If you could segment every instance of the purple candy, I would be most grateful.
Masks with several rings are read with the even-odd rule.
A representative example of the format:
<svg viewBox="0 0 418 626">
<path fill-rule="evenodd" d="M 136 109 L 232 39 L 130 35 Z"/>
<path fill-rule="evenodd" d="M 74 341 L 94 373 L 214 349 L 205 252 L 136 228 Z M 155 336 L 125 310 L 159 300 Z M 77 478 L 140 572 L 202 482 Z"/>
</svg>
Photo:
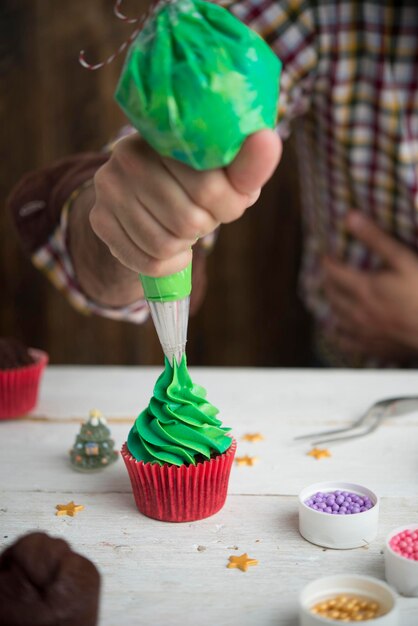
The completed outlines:
<svg viewBox="0 0 418 626">
<path fill-rule="evenodd" d="M 318 492 L 312 495 L 304 502 L 308 507 L 323 513 L 345 515 L 355 514 L 367 511 L 375 505 L 367 496 L 340 490 L 336 490 L 331 492 Z"/>
</svg>

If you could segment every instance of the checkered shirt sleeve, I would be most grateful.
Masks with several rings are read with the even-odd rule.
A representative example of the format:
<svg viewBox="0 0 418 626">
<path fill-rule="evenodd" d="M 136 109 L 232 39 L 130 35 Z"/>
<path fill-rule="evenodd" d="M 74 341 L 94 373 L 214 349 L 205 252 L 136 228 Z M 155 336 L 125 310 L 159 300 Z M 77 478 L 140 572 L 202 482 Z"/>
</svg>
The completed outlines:
<svg viewBox="0 0 418 626">
<path fill-rule="evenodd" d="M 144 322 L 148 316 L 148 307 L 144 299 L 139 300 L 127 306 L 121 307 L 108 307 L 100 305 L 88 297 L 79 285 L 68 249 L 67 239 L 68 219 L 72 204 L 80 192 L 87 185 L 83 185 L 80 189 L 75 190 L 63 207 L 59 223 L 44 245 L 37 249 L 32 255 L 31 259 L 33 263 L 67 299 L 72 306 L 80 312 L 87 315 L 94 314 L 115 320 L 121 320 L 138 324 Z"/>
</svg>

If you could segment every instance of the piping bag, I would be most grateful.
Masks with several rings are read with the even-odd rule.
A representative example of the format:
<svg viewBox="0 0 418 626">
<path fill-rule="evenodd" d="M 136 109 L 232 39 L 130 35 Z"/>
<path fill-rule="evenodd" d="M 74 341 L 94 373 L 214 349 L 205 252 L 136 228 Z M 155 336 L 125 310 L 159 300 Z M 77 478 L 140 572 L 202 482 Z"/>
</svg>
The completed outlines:
<svg viewBox="0 0 418 626">
<path fill-rule="evenodd" d="M 141 30 L 130 46 L 115 94 L 116 100 L 140 135 L 162 156 L 176 159 L 198 170 L 226 167 L 235 158 L 248 135 L 265 128 L 274 128 L 277 116 L 281 62 L 261 37 L 220 6 L 203 0 L 162 0 L 153 7 Z M 172 366 L 174 358 L 179 365 L 185 353 L 191 286 L 191 264 L 183 270 L 170 276 L 156 278 L 140 275 L 145 295 L 163 351 Z"/>
</svg>

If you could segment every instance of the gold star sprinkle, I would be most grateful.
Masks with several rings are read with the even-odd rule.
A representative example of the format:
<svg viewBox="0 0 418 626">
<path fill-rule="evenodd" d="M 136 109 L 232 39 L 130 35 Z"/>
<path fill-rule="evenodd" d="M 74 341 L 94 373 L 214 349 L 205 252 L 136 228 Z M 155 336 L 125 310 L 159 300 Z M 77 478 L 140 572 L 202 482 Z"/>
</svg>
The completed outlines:
<svg viewBox="0 0 418 626">
<path fill-rule="evenodd" d="M 236 457 L 235 462 L 236 460 L 237 465 L 242 466 L 240 465 L 252 466 L 258 461 L 258 457 L 251 457 L 247 455 L 246 455 L 242 457 Z"/>
<path fill-rule="evenodd" d="M 244 572 L 246 572 L 249 566 L 253 566 L 258 565 L 258 560 L 250 558 L 246 552 L 240 556 L 229 556 L 229 562 L 226 568 L 237 568 Z"/>
<path fill-rule="evenodd" d="M 306 454 L 309 456 L 311 456 L 318 460 L 322 458 L 332 457 L 331 456 L 331 454 L 328 449 L 324 449 L 314 448 Z"/>
<path fill-rule="evenodd" d="M 84 509 L 84 505 L 77 505 L 72 501 L 67 504 L 60 504 L 56 505 L 57 512 L 56 513 L 57 516 L 70 515 L 68 516 L 74 517 L 76 514 Z"/>
<path fill-rule="evenodd" d="M 96 408 L 90 411 L 89 416 L 91 418 L 97 418 L 102 417 L 102 414 L 100 410 Z"/>
<path fill-rule="evenodd" d="M 248 433 L 244 435 L 242 439 L 246 441 L 253 442 L 261 441 L 265 439 L 261 433 Z"/>
</svg>

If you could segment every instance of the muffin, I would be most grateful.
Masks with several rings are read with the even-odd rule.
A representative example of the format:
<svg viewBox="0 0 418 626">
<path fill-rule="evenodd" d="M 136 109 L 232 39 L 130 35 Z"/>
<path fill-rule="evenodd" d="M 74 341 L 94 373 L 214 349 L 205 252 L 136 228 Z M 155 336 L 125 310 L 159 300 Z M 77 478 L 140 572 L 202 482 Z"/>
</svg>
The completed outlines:
<svg viewBox="0 0 418 626">
<path fill-rule="evenodd" d="M 193 521 L 213 515 L 223 507 L 226 498 L 229 476 L 237 444 L 217 417 L 218 410 L 206 400 L 206 389 L 193 383 L 188 372 L 184 356 L 179 366 L 175 359 L 173 366 L 165 359 L 165 369 L 157 381 L 148 407 L 140 413 L 129 433 L 128 438 L 122 449 L 122 455 L 130 477 L 134 498 L 139 511 L 148 516 L 162 521 L 179 522 Z"/>
<path fill-rule="evenodd" d="M 12 338 L 0 338 L 0 418 L 11 418 L 24 415 L 36 406 L 40 381 L 44 369 L 48 361 L 48 355 L 44 352 L 32 348 L 28 348 L 19 340 Z"/>
<path fill-rule="evenodd" d="M 100 585 L 100 575 L 94 564 L 86 558 L 72 551 L 67 542 L 58 538 L 52 538 L 45 533 L 35 532 L 20 538 L 0 555 L 0 623 L 9 626 L 81 626 L 93 626 L 97 625 Z"/>
</svg>

